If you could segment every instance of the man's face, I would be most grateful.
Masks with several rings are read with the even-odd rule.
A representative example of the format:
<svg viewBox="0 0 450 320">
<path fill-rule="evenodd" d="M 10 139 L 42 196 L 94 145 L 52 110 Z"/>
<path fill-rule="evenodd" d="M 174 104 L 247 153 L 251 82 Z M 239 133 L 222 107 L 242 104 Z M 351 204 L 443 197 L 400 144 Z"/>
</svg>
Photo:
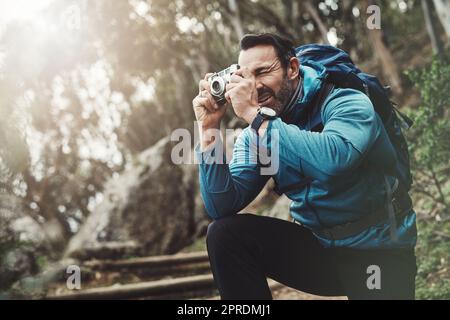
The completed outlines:
<svg viewBox="0 0 450 320">
<path fill-rule="evenodd" d="M 240 52 L 238 63 L 241 67 L 247 67 L 255 77 L 258 94 L 258 101 L 259 105 L 271 108 L 280 114 L 283 108 L 288 102 L 294 90 L 297 83 L 295 74 L 293 75 L 289 66 L 287 71 L 282 67 L 275 50 L 271 45 L 259 45 Z M 298 69 L 296 74 L 298 75 Z"/>
</svg>

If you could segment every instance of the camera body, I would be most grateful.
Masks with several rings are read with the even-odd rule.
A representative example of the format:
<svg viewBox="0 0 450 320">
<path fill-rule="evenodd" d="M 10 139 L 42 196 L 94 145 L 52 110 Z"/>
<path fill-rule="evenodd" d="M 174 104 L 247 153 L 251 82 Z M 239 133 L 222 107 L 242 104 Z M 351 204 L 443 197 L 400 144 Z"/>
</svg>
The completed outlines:
<svg viewBox="0 0 450 320">
<path fill-rule="evenodd" d="M 232 64 L 227 68 L 219 72 L 215 73 L 208 78 L 208 81 L 210 85 L 210 90 L 211 94 L 216 101 L 218 105 L 223 105 L 226 101 L 225 96 L 226 88 L 226 84 L 230 82 L 230 79 L 233 73 L 237 71 L 240 68 L 238 64 Z"/>
</svg>

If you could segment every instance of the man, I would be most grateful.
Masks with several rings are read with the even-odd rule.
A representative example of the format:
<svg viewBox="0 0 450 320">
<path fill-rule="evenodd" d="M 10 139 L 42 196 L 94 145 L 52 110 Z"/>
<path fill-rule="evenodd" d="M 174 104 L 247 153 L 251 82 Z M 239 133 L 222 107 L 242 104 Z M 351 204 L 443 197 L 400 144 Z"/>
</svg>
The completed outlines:
<svg viewBox="0 0 450 320">
<path fill-rule="evenodd" d="M 218 128 L 227 106 L 218 106 L 210 93 L 208 75 L 199 84 L 199 95 L 193 99 L 193 107 L 198 121 L 201 140 L 196 153 L 201 162 L 199 167 L 202 196 L 208 213 L 214 220 L 208 228 L 207 247 L 214 278 L 223 299 L 272 299 L 266 276 L 290 287 L 313 294 L 325 296 L 346 296 L 352 299 L 414 299 L 416 264 L 414 250 L 416 239 L 415 213 L 412 208 L 398 220 L 393 240 L 388 217 L 344 237 L 333 237 L 334 231 L 345 225 L 356 225 L 372 214 L 386 208 L 386 191 L 383 174 L 379 172 L 379 167 L 388 169 L 396 163 L 395 153 L 381 121 L 368 97 L 359 91 L 345 88 L 334 88 L 322 105 L 320 115 L 324 127 L 321 132 L 311 132 L 310 121 L 311 105 L 319 91 L 323 69 L 321 65 L 308 66 L 300 65 L 291 42 L 273 34 L 245 35 L 242 40 L 238 63 L 241 67 L 232 77 L 226 88 L 226 98 L 237 116 L 250 124 L 238 138 L 233 150 L 233 158 L 230 164 L 211 161 L 222 142 L 210 132 Z M 248 214 L 236 214 L 254 199 L 264 186 L 269 178 L 273 178 L 280 189 L 293 201 L 289 211 L 295 222 Z M 275 138 L 277 132 L 279 169 L 273 176 L 261 174 L 261 162 L 246 161 L 251 157 L 251 150 L 260 138 L 269 141 Z M 258 114 L 261 107 L 268 107 L 275 111 L 277 117 L 262 117 Z M 271 142 L 260 144 L 270 150 Z"/>
</svg>

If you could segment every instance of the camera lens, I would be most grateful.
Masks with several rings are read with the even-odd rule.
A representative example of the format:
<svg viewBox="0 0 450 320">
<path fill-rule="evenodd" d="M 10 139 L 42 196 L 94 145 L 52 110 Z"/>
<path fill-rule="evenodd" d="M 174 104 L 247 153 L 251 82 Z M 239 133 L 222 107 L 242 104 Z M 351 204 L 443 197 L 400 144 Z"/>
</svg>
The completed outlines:
<svg viewBox="0 0 450 320">
<path fill-rule="evenodd" d="M 224 80 L 220 77 L 216 77 L 218 78 L 213 79 L 210 86 L 211 90 L 211 93 L 216 96 L 222 96 L 225 90 L 225 85 Z"/>
<path fill-rule="evenodd" d="M 212 88 L 214 92 L 220 92 L 221 90 L 221 85 L 219 81 L 214 81 L 212 84 Z"/>
</svg>

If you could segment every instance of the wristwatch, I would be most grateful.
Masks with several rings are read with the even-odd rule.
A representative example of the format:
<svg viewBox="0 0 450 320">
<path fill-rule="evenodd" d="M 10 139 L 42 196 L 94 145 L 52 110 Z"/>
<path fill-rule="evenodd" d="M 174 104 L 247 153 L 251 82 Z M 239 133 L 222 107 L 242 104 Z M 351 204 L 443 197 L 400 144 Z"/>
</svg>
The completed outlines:
<svg viewBox="0 0 450 320">
<path fill-rule="evenodd" d="M 275 110 L 272 109 L 267 107 L 260 107 L 258 110 L 256 117 L 254 119 L 251 124 L 251 128 L 256 131 L 256 134 L 258 134 L 258 131 L 264 120 L 268 120 L 273 119 L 277 116 Z"/>
</svg>

